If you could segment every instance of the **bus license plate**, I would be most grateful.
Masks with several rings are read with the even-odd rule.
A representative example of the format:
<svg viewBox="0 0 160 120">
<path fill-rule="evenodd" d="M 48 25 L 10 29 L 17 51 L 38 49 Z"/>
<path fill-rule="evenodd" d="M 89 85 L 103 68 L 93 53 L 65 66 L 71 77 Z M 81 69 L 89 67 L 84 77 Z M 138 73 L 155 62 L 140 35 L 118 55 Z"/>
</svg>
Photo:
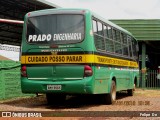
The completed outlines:
<svg viewBox="0 0 160 120">
<path fill-rule="evenodd" d="M 47 90 L 61 90 L 61 85 L 47 85 Z"/>
</svg>

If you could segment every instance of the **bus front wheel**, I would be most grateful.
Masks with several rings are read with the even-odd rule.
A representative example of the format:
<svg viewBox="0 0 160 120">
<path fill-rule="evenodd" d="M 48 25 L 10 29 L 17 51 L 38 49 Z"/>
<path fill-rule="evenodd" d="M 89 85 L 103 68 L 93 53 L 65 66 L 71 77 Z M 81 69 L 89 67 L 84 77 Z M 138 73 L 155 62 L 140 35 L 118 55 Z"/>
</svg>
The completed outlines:
<svg viewBox="0 0 160 120">
<path fill-rule="evenodd" d="M 105 103 L 108 104 L 112 104 L 116 99 L 116 86 L 115 81 L 112 80 L 111 88 L 110 93 L 104 95 Z"/>
</svg>

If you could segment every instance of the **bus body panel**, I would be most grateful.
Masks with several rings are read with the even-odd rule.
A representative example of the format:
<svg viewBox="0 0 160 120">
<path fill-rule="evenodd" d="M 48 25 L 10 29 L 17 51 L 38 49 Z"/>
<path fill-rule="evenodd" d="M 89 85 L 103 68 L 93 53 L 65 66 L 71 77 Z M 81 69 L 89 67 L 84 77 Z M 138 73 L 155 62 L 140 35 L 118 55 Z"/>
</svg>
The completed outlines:
<svg viewBox="0 0 160 120">
<path fill-rule="evenodd" d="M 82 54 L 82 56 L 78 55 L 56 55 L 57 51 L 57 49 L 31 49 L 27 52 L 28 56 L 25 56 L 28 58 L 26 58 L 30 64 L 31 65 L 27 65 L 27 77 L 30 79 L 45 79 L 50 81 L 55 80 L 66 80 L 71 79 L 69 80 L 83 79 L 84 67 L 84 65 L 81 65 L 77 64 L 77 63 L 82 62 L 83 50 L 84 49 L 78 48 L 73 48 L 67 49 L 67 48 L 65 49 L 58 49 L 58 51 L 64 51 L 70 53 L 70 51 L 80 51 L 78 52 Z M 65 62 L 75 63 L 76 64 L 61 64 Z M 50 52 L 44 52 L 47 51 L 53 51 L 52 54 L 53 54 L 52 56 Z M 52 62 L 57 62 L 57 64 L 52 64 Z M 34 55 L 35 54 L 37 55 Z M 49 55 L 46 55 L 47 54 Z"/>
<path fill-rule="evenodd" d="M 93 87 L 93 81 L 92 79 L 94 78 L 90 77 L 86 78 L 82 80 L 70 81 L 71 80 L 65 81 L 52 81 L 36 80 L 38 81 L 34 80 L 28 80 L 27 78 L 23 77 L 21 79 L 22 83 L 21 84 L 23 89 L 22 90 L 23 93 L 49 93 L 54 92 L 52 93 L 67 94 L 94 94 Z M 47 85 L 61 85 L 61 90 L 47 90 Z"/>
</svg>

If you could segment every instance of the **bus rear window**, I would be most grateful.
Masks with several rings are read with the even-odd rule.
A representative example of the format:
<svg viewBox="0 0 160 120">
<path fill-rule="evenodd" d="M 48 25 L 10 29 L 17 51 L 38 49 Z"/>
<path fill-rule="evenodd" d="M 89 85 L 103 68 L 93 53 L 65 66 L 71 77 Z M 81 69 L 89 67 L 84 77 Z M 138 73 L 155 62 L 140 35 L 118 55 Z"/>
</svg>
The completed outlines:
<svg viewBox="0 0 160 120">
<path fill-rule="evenodd" d="M 57 15 L 47 15 L 32 17 L 28 18 L 27 25 L 27 42 L 30 43 L 51 44 L 63 44 L 76 43 L 81 42 L 84 38 L 84 16 L 82 15 L 59 15 L 55 14 Z"/>
</svg>

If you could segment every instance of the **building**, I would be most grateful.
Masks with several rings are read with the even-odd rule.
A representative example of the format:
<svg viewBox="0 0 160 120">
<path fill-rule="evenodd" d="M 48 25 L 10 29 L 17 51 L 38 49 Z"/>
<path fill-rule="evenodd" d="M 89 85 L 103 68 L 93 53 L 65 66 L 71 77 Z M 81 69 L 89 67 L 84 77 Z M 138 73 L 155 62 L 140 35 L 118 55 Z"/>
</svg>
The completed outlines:
<svg viewBox="0 0 160 120">
<path fill-rule="evenodd" d="M 48 2 L 44 0 L 0 0 L 0 44 L 4 44 L 15 45 L 20 46 L 21 45 L 22 31 L 24 15 L 29 12 L 32 11 L 46 9 L 53 8 L 57 8 L 58 6 L 52 3 Z"/>
<path fill-rule="evenodd" d="M 158 82 L 154 84 L 159 84 L 160 82 L 157 78 L 158 68 L 160 65 L 160 56 L 159 58 L 160 52 L 160 20 L 158 19 L 138 19 L 140 20 L 137 19 L 133 20 L 110 20 L 120 26 L 129 31 L 137 38 L 139 46 L 139 63 L 140 69 L 142 73 L 141 76 L 141 80 L 144 81 L 148 78 L 150 80 L 152 76 L 152 82 L 154 81 Z M 151 71 L 154 71 L 154 73 L 151 73 Z M 148 75 L 147 77 L 146 79 L 146 75 Z M 144 85 L 145 87 L 145 83 L 143 83 Z M 150 71 L 149 72 L 149 73 L 146 72 Z"/>
</svg>

